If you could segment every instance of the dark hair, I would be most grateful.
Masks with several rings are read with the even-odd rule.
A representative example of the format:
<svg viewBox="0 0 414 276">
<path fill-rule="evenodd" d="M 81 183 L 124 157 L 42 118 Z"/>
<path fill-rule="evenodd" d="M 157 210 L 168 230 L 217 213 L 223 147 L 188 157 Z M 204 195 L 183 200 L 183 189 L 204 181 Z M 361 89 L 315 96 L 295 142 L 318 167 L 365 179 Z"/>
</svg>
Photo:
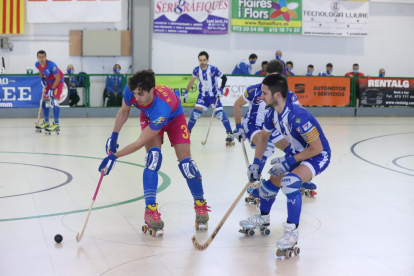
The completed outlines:
<svg viewBox="0 0 414 276">
<path fill-rule="evenodd" d="M 309 64 L 308 67 L 313 68 L 315 67 L 311 64 Z"/>
<path fill-rule="evenodd" d="M 263 61 L 262 64 L 262 66 L 265 65 L 269 64 L 268 63 L 268 61 Z"/>
<path fill-rule="evenodd" d="M 115 64 L 113 68 L 114 70 L 117 65 L 120 67 L 121 70 L 121 66 L 119 64 Z"/>
<path fill-rule="evenodd" d="M 354 64 L 352 65 L 354 66 L 360 66 L 356 63 Z"/>
<path fill-rule="evenodd" d="M 249 58 L 250 59 L 257 59 L 258 58 L 256 54 L 255 55 L 254 53 L 250 55 Z"/>
<path fill-rule="evenodd" d="M 292 65 L 293 68 L 293 62 L 291 61 L 287 61 L 286 64 L 287 66 L 288 64 Z"/>
<path fill-rule="evenodd" d="M 284 70 L 284 66 L 282 62 L 278 60 L 272 60 L 267 64 L 266 69 L 266 73 L 270 74 L 275 73 L 277 73 L 282 74 Z"/>
<path fill-rule="evenodd" d="M 207 52 L 205 51 L 203 51 L 199 53 L 198 57 L 203 56 L 203 55 L 206 56 L 207 60 L 209 59 L 209 56 Z"/>
<path fill-rule="evenodd" d="M 333 68 L 333 67 L 332 63 L 328 63 L 326 66 L 326 67 L 330 67 Z"/>
<path fill-rule="evenodd" d="M 37 52 L 37 56 L 40 54 L 44 54 L 46 58 L 46 52 L 43 50 L 41 50 Z"/>
<path fill-rule="evenodd" d="M 148 92 L 153 88 L 155 87 L 155 76 L 154 72 L 150 69 L 146 70 L 142 70 L 137 72 L 131 77 L 129 77 L 128 82 L 129 90 L 133 91 L 137 88 L 139 88 L 139 91 L 148 91 Z"/>
<path fill-rule="evenodd" d="M 288 87 L 287 82 L 285 77 L 284 77 L 280 74 L 271 74 L 273 75 L 268 75 L 261 83 L 267 86 L 268 86 L 273 96 L 277 91 L 281 93 L 283 98 L 286 99 L 287 95 Z"/>
</svg>

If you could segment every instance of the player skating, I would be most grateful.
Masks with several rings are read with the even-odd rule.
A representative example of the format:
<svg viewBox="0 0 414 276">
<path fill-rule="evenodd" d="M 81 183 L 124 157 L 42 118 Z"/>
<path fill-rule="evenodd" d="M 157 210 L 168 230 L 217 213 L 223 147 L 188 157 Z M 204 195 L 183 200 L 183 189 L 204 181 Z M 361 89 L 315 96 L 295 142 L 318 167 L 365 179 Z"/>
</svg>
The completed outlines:
<svg viewBox="0 0 414 276">
<path fill-rule="evenodd" d="M 266 104 L 262 99 L 262 90 L 261 92 L 262 83 L 261 83 L 248 87 L 245 93 L 237 99 L 234 105 L 234 114 L 236 126 L 234 133 L 235 138 L 240 141 L 247 139 L 250 143 L 251 147 L 254 149 L 262 129 L 265 115 L 267 113 Z M 275 147 L 285 152 L 285 157 L 290 157 L 293 153 L 289 143 L 277 130 L 274 130 L 269 139 L 267 147 L 263 157 L 260 161 L 260 173 L 263 169 L 267 160 L 275 151 Z M 284 71 L 283 63 L 278 60 L 271 60 L 266 67 L 266 75 L 275 74 L 280 74 Z M 248 195 L 245 199 L 246 203 L 252 202 L 258 205 L 260 201 L 258 191 L 259 190 L 249 187 L 247 191 Z M 303 192 L 307 195 L 316 195 L 316 185 L 312 183 L 303 183 Z M 287 100 L 291 101 L 294 104 L 300 105 L 300 104 L 296 96 L 292 91 L 288 90 Z M 247 103 L 249 103 L 249 108 L 242 122 L 241 117 L 241 107 Z M 262 212 L 266 214 L 270 212 L 270 210 L 264 206 Z"/>
<path fill-rule="evenodd" d="M 61 99 L 63 86 L 64 86 L 64 75 L 54 62 L 46 59 L 46 52 L 42 50 L 37 52 L 37 57 L 38 61 L 35 65 L 38 69 L 41 80 L 44 87 L 44 91 L 42 94 L 43 100 L 42 105 L 44 120 L 42 124 L 36 126 L 36 131 L 40 132 L 44 129 L 49 135 L 54 130 L 58 135 L 60 130 L 59 119 L 60 112 L 59 101 Z M 49 108 L 52 108 L 53 112 L 54 119 L 54 123 L 52 124 L 49 123 Z"/>
<path fill-rule="evenodd" d="M 330 162 L 331 150 L 328 142 L 319 124 L 312 114 L 302 107 L 294 104 L 287 99 L 288 89 L 286 79 L 279 74 L 267 76 L 262 83 L 262 96 L 269 110 L 265 118 L 263 129 L 257 141 L 255 153 L 255 161 L 249 167 L 248 172 L 249 182 L 260 180 L 259 163 L 266 149 L 269 138 L 275 128 L 290 142 L 292 148 L 296 154 L 288 157 L 280 157 L 271 161 L 273 165 L 269 172 L 271 174 L 270 179 L 260 181 L 259 193 L 262 203 L 268 201 L 273 204 L 277 194 L 280 189 L 286 194 L 288 215 L 287 221 L 283 223 L 284 235 L 277 241 L 277 256 L 284 256 L 288 258 L 294 253 L 299 255 L 299 249 L 296 245 L 299 237 L 298 228 L 301 213 L 302 199 L 300 191 L 303 182 L 307 182 L 325 170 Z M 256 223 L 262 223 L 263 218 Z"/>
<path fill-rule="evenodd" d="M 188 185 L 194 199 L 194 207 L 196 215 L 196 230 L 208 230 L 209 207 L 204 199 L 204 195 L 202 183 L 202 177 L 194 160 L 191 159 L 190 148 L 190 137 L 182 106 L 179 97 L 168 87 L 156 84 L 153 70 L 141 70 L 128 79 L 128 84 L 123 91 L 123 104 L 116 117 L 113 132 L 106 145 L 106 150 L 109 156 L 104 159 L 99 167 L 99 172 L 106 167 L 108 175 L 115 164 L 117 158 L 130 154 L 144 147 L 146 148 L 145 167 L 143 177 L 144 194 L 146 206 L 144 216 L 145 224 L 143 228 L 144 233 L 149 229 L 152 236 L 159 236 L 163 234 L 164 223 L 158 210 L 156 200 L 156 193 L 158 185 L 158 174 L 163 158 L 161 151 L 164 133 L 166 132 L 179 160 L 178 166 Z M 142 132 L 138 139 L 123 149 L 117 152 L 118 145 L 117 143 L 118 135 L 128 118 L 131 105 L 141 110 L 140 120 Z"/>
<path fill-rule="evenodd" d="M 215 115 L 219 120 L 221 120 L 226 130 L 227 135 L 226 139 L 226 146 L 234 145 L 232 132 L 230 122 L 223 109 L 220 99 L 223 95 L 223 90 L 227 81 L 227 77 L 216 67 L 208 64 L 209 56 L 207 52 L 201 51 L 198 56 L 199 65 L 193 70 L 192 77 L 183 96 L 184 101 L 188 101 L 188 90 L 190 90 L 196 78 L 198 78 L 199 84 L 199 94 L 195 106 L 188 123 L 189 132 L 191 132 L 197 120 L 202 114 L 210 106 L 214 109 Z M 220 89 L 218 87 L 217 78 L 221 78 L 222 80 Z"/>
</svg>

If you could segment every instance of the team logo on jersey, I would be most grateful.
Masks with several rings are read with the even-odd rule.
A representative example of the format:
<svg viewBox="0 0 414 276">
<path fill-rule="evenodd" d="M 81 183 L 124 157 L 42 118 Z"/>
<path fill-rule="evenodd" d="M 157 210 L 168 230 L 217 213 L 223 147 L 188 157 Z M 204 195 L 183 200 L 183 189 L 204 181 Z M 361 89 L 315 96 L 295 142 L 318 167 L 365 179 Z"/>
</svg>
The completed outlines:
<svg viewBox="0 0 414 276">
<path fill-rule="evenodd" d="M 162 124 L 165 120 L 165 117 L 159 117 L 159 118 L 155 120 L 152 122 L 154 125 L 158 125 Z"/>
<path fill-rule="evenodd" d="M 248 98 L 249 95 L 247 90 L 244 94 L 245 98 Z"/>
<path fill-rule="evenodd" d="M 56 66 L 54 66 L 53 69 L 54 72 L 56 70 Z"/>
<path fill-rule="evenodd" d="M 305 132 L 308 131 L 311 127 L 312 129 L 312 125 L 310 121 L 307 122 L 307 123 L 302 126 L 302 127 Z"/>
<path fill-rule="evenodd" d="M 299 128 L 296 128 L 296 130 L 299 134 L 303 134 L 303 131 L 301 127 L 297 127 Z"/>
<path fill-rule="evenodd" d="M 299 124 L 301 121 L 301 119 L 300 118 L 296 118 L 295 121 L 295 123 Z"/>
<path fill-rule="evenodd" d="M 292 128 L 291 124 L 288 122 L 285 123 L 287 128 L 289 131 L 290 132 L 291 132 Z"/>
</svg>

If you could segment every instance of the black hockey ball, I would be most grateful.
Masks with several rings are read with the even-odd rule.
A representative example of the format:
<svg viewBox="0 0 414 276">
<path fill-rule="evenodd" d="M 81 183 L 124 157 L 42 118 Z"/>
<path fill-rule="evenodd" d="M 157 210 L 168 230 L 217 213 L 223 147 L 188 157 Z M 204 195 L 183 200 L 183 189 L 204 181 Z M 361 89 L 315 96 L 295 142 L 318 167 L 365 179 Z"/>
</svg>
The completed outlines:
<svg viewBox="0 0 414 276">
<path fill-rule="evenodd" d="M 54 239 L 56 243 L 61 243 L 63 239 L 62 235 L 58 234 L 56 235 L 55 235 Z"/>
</svg>

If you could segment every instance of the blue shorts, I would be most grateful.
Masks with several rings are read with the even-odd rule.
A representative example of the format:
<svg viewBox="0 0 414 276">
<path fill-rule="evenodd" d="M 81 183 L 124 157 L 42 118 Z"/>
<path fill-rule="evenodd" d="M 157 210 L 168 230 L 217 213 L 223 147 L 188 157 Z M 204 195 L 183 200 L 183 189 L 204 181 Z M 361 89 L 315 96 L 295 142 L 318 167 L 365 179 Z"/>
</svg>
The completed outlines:
<svg viewBox="0 0 414 276">
<path fill-rule="evenodd" d="M 301 164 L 305 165 L 311 170 L 312 174 L 312 179 L 316 176 L 323 172 L 328 166 L 330 164 L 331 154 L 325 151 L 323 151 L 323 152 L 313 157 L 296 164 L 291 167 L 290 172 L 297 168 Z"/>
<path fill-rule="evenodd" d="M 243 124 L 243 128 L 247 139 L 249 140 L 250 144 L 253 149 L 255 148 L 255 145 L 251 143 L 253 138 L 256 134 L 257 133 L 262 131 L 262 127 L 252 124 Z M 269 138 L 269 142 L 273 143 L 273 144 L 279 141 L 284 138 L 275 128 Z"/>
<path fill-rule="evenodd" d="M 197 103 L 196 101 L 195 107 L 199 107 L 203 109 L 203 111 L 206 111 L 210 105 L 213 109 L 214 108 L 217 98 L 218 97 L 212 96 L 214 97 L 207 96 L 203 97 L 201 93 L 198 96 Z M 218 99 L 216 109 L 216 111 L 224 109 L 223 108 L 220 99 Z"/>
</svg>

